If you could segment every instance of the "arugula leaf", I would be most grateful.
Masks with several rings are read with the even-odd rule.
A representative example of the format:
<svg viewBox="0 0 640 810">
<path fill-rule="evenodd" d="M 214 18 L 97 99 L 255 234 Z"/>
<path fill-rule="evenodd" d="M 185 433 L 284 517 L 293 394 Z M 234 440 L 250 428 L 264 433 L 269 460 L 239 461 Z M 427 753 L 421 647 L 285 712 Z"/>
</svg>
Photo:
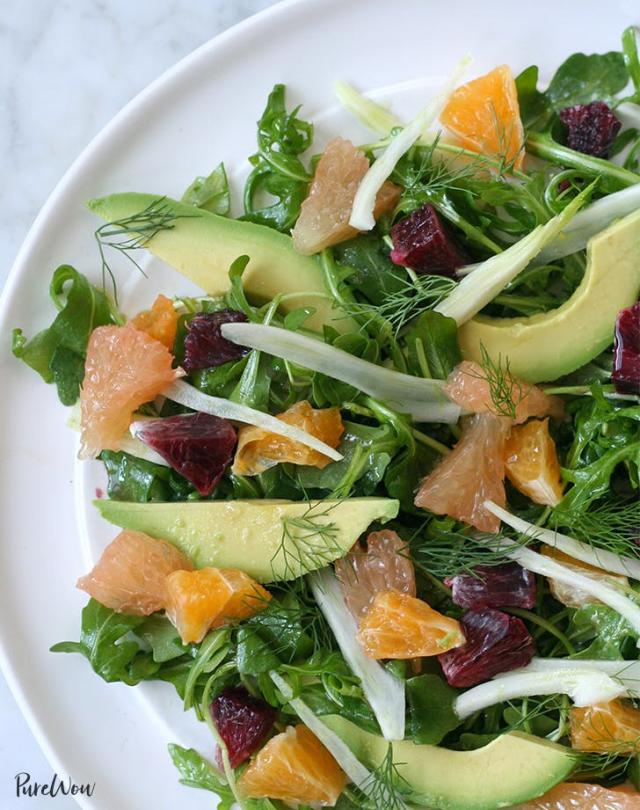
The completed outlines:
<svg viewBox="0 0 640 810">
<path fill-rule="evenodd" d="M 360 293 L 373 304 L 381 305 L 390 294 L 397 293 L 404 289 L 406 272 L 391 261 L 388 247 L 380 237 L 372 234 L 366 234 L 337 245 L 333 248 L 334 256 L 339 264 L 352 270 L 348 278 L 349 285 Z"/>
<path fill-rule="evenodd" d="M 521 119 L 525 130 L 538 127 L 546 123 L 551 112 L 547 96 L 537 89 L 539 68 L 533 64 L 520 73 L 515 79 Z"/>
<path fill-rule="evenodd" d="M 99 455 L 105 466 L 108 476 L 107 492 L 109 497 L 114 500 L 142 502 L 183 500 L 194 491 L 192 485 L 174 471 L 166 467 L 130 455 L 124 452 L 104 451 Z"/>
<path fill-rule="evenodd" d="M 242 626 L 238 628 L 236 639 L 236 661 L 239 673 L 257 676 L 279 668 L 281 664 L 280 659 L 270 647 L 268 643 L 262 639 L 258 632 L 248 626 Z"/>
<path fill-rule="evenodd" d="M 461 722 L 454 710 L 454 702 L 459 693 L 436 674 L 425 674 L 406 680 L 406 693 L 409 706 L 411 739 L 416 743 L 435 745 L 439 744 L 448 733 L 458 727 Z"/>
<path fill-rule="evenodd" d="M 231 204 L 229 186 L 224 164 L 222 162 L 207 176 L 197 176 L 183 195 L 181 201 L 219 215 L 225 216 L 229 214 Z"/>
<path fill-rule="evenodd" d="M 637 104 L 640 103 L 640 58 L 638 54 L 638 29 L 633 25 L 624 30 L 622 37 L 622 45 L 624 58 L 626 67 L 634 87 L 634 94 L 625 100 L 632 101 Z"/>
<path fill-rule="evenodd" d="M 432 310 L 424 312 L 415 319 L 406 333 L 405 338 L 408 351 L 408 366 L 411 373 L 429 378 L 446 379 L 456 366 L 461 362 L 462 358 L 458 342 L 456 321 Z"/>
<path fill-rule="evenodd" d="M 276 84 L 268 97 L 267 104 L 258 125 L 258 152 L 248 159 L 254 167 L 247 180 L 244 192 L 244 203 L 245 213 L 242 219 L 262 224 L 287 233 L 294 224 L 307 191 L 311 177 L 298 156 L 309 148 L 312 142 L 313 126 L 298 117 L 299 107 L 288 113 L 285 103 L 285 85 Z M 260 200 L 265 196 L 276 200 L 270 205 L 259 207 Z"/>
<path fill-rule="evenodd" d="M 610 103 L 615 100 L 616 95 L 624 89 L 628 81 L 628 75 L 623 54 L 619 52 L 610 52 L 603 54 L 591 54 L 575 53 L 562 63 L 554 75 L 545 94 L 552 107 L 557 110 L 578 104 L 586 104 L 596 100 L 602 100 Z"/>
<path fill-rule="evenodd" d="M 103 606 L 94 599 L 90 599 L 82 612 L 81 638 L 79 642 L 62 642 L 51 647 L 51 652 L 76 652 L 85 656 L 96 673 L 107 682 L 121 681 L 129 685 L 135 684 L 141 679 L 131 674 L 131 667 L 141 648 L 137 641 L 125 637 L 145 621 L 145 617 L 119 614 Z"/>
<path fill-rule="evenodd" d="M 162 664 L 180 657 L 189 652 L 189 647 L 183 645 L 176 629 L 166 616 L 158 615 L 152 615 L 141 625 L 136 630 L 136 634 L 151 648 L 154 662 Z"/>
<path fill-rule="evenodd" d="M 388 496 L 400 500 L 402 510 L 411 514 L 419 515 L 424 517 L 424 511 L 417 509 L 413 503 L 416 491 L 422 478 L 430 471 L 441 457 L 440 454 L 430 448 L 418 445 L 413 452 L 408 450 L 394 458 L 387 468 L 384 481 Z"/>
<path fill-rule="evenodd" d="M 567 636 L 572 643 L 581 644 L 592 642 L 579 652 L 569 657 L 583 659 L 621 659 L 625 658 L 623 651 L 625 645 L 637 636 L 626 620 L 610 607 L 603 605 L 584 605 L 573 613 L 566 632 Z"/>
<path fill-rule="evenodd" d="M 61 265 L 54 272 L 50 286 L 50 295 L 59 312 L 50 327 L 36 334 L 31 340 L 27 340 L 20 329 L 14 329 L 12 339 L 13 354 L 39 373 L 46 383 L 56 383 L 60 400 L 65 405 L 73 405 L 77 399 L 84 374 L 84 362 L 90 334 L 96 326 L 119 323 L 121 320 L 108 297 L 89 283 L 85 277 L 69 265 Z"/>
<path fill-rule="evenodd" d="M 175 744 L 168 744 L 168 750 L 172 760 L 180 775 L 180 783 L 187 786 L 212 791 L 220 797 L 219 810 L 231 810 L 235 800 L 232 791 L 217 769 L 206 760 L 194 749 L 187 749 Z"/>
</svg>

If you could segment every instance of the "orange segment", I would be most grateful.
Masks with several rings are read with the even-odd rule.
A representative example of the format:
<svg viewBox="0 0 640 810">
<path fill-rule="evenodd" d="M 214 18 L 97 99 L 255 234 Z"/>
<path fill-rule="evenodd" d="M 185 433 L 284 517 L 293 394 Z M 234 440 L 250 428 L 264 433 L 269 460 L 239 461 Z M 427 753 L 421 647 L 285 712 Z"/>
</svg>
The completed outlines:
<svg viewBox="0 0 640 810">
<path fill-rule="evenodd" d="M 237 784 L 244 797 L 278 799 L 295 805 L 308 804 L 334 807 L 347 782 L 347 778 L 333 757 L 312 732 L 304 725 L 290 727 L 267 742 L 243 773 Z"/>
<path fill-rule="evenodd" d="M 452 451 L 445 456 L 430 474 L 423 479 L 415 499 L 415 505 L 435 513 L 448 515 L 486 532 L 498 532 L 501 521 L 483 508 L 484 501 L 490 499 L 504 508 L 506 501 L 504 482 L 504 444 L 510 429 L 510 419 L 483 412 L 465 420 L 461 438 Z"/>
<path fill-rule="evenodd" d="M 331 460 L 323 454 L 300 443 L 266 431 L 254 426 L 245 426 L 240 429 L 238 436 L 238 444 L 232 470 L 235 475 L 256 475 L 277 464 L 286 462 L 301 465 L 313 466 L 323 469 Z M 290 425 L 300 428 L 334 448 L 338 447 L 344 428 L 339 408 L 313 409 L 308 401 L 304 400 L 295 404 L 277 418 Z"/>
<path fill-rule="evenodd" d="M 520 116 L 517 89 L 509 66 L 501 65 L 488 73 L 456 89 L 450 98 L 440 117 L 441 123 L 456 136 L 463 147 L 487 156 L 505 160 L 508 164 L 512 162 L 517 169 L 521 168 L 524 157 L 524 132 Z"/>
<path fill-rule="evenodd" d="M 640 798 L 638 792 L 632 787 L 621 787 L 612 789 L 592 784 L 563 782 L 541 797 L 517 806 L 512 810 L 637 810 L 640 806 Z"/>
<path fill-rule="evenodd" d="M 617 583 L 627 588 L 629 584 L 628 578 L 624 575 L 614 574 L 576 559 L 551 546 L 543 546 L 541 553 L 561 563 L 566 567 L 591 579 Z M 578 588 L 552 579 L 548 579 L 550 590 L 553 597 L 566 606 L 575 608 L 590 604 L 600 604 L 599 600 Z"/>
<path fill-rule="evenodd" d="M 165 607 L 167 599 L 166 580 L 167 575 L 177 570 L 189 570 L 193 568 L 189 559 L 167 541 L 153 538 L 141 532 L 124 530 L 109 544 L 92 570 L 77 581 L 77 587 L 105 606 L 121 613 L 137 615 L 148 615 Z"/>
<path fill-rule="evenodd" d="M 621 755 L 625 754 L 640 753 L 640 709 L 634 708 L 629 702 L 617 699 L 606 703 L 583 707 L 572 707 L 570 711 L 570 734 L 572 748 L 587 752 L 609 752 Z"/>
<path fill-rule="evenodd" d="M 311 255 L 325 248 L 356 236 L 358 231 L 348 224 L 356 191 L 369 166 L 369 159 L 347 139 L 335 138 L 327 146 L 318 163 L 308 196 L 302 204 L 300 215 L 292 232 L 294 246 L 300 253 Z M 375 219 L 394 208 L 400 196 L 400 188 L 387 181 L 378 192 L 374 213 Z"/>
<path fill-rule="evenodd" d="M 266 607 L 271 597 L 269 592 L 244 572 L 236 569 L 221 569 L 209 567 L 194 571 L 175 571 L 166 578 L 167 598 L 166 611 L 171 621 L 176 627 L 184 643 L 199 643 L 210 629 L 248 618 Z"/>
<path fill-rule="evenodd" d="M 535 503 L 554 507 L 561 501 L 563 487 L 559 462 L 555 443 L 549 433 L 548 418 L 543 420 L 533 419 L 525 424 L 513 427 L 505 446 L 505 467 L 507 476 L 513 485 L 522 493 L 530 498 Z"/>
<path fill-rule="evenodd" d="M 155 300 L 151 309 L 140 312 L 131 321 L 136 328 L 146 333 L 166 346 L 169 350 L 173 350 L 177 329 L 178 315 L 171 300 L 160 293 Z"/>
<path fill-rule="evenodd" d="M 174 380 L 183 375 L 182 369 L 172 369 L 173 356 L 164 345 L 129 323 L 123 327 L 117 326 L 102 326 L 95 329 L 90 336 L 85 365 L 85 374 L 80 395 L 81 415 L 81 458 L 93 458 L 103 449 L 118 450 L 123 435 L 129 426 L 133 412 L 141 405 L 153 399 Z"/>
<path fill-rule="evenodd" d="M 465 643 L 465 639 L 458 621 L 443 615 L 432 609 L 425 601 L 397 591 L 384 591 L 377 593 L 371 605 L 359 623 L 358 638 L 368 656 L 377 659 L 406 659 L 440 654 Z"/>
<path fill-rule="evenodd" d="M 464 409 L 476 413 L 491 413 L 501 415 L 492 398 L 491 387 L 487 371 L 474 361 L 463 361 L 453 371 L 447 380 L 444 391 L 449 398 Z M 509 375 L 507 371 L 503 371 L 504 379 L 504 386 L 515 409 L 515 423 L 522 423 L 532 416 L 539 417 L 552 416 L 559 419 L 564 414 L 564 404 L 561 398 L 548 395 L 538 387 L 514 378 Z"/>
</svg>

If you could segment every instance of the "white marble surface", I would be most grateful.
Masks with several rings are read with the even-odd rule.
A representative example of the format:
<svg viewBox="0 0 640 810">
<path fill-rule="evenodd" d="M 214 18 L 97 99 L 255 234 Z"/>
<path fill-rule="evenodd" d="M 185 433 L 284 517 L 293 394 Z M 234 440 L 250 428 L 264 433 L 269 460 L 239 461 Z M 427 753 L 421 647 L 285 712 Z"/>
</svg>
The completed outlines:
<svg viewBox="0 0 640 810">
<path fill-rule="evenodd" d="M 275 0 L 19 0 L 0 0 L 0 287 L 4 282 L 16 253 L 35 216 L 62 174 L 83 148 L 128 100 L 183 56 L 230 25 L 273 4 Z M 59 796 L 54 800 L 15 798 L 15 773 L 28 770 L 35 781 L 48 782 L 53 775 L 0 674 L 0 809 L 49 807 L 70 810 L 77 806 L 73 800 Z"/>
</svg>

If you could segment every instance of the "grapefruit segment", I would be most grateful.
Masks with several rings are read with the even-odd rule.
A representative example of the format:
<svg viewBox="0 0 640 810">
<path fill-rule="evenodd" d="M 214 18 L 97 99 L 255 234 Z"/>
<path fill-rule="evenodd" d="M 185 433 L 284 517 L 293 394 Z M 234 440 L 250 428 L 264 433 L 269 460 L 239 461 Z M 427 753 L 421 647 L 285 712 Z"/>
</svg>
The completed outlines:
<svg viewBox="0 0 640 810">
<path fill-rule="evenodd" d="M 85 365 L 85 374 L 80 395 L 81 417 L 81 445 L 80 458 L 93 458 L 103 449 L 118 450 L 122 438 L 129 426 L 132 414 L 143 404 L 153 399 L 174 380 L 183 375 L 183 370 L 172 368 L 173 357 L 164 345 L 130 323 L 124 326 L 102 326 L 95 329 L 90 336 Z"/>
<path fill-rule="evenodd" d="M 150 310 L 146 310 L 139 313 L 130 321 L 136 328 L 162 343 L 172 352 L 177 331 L 178 315 L 171 300 L 160 293 L 155 300 Z"/>
<path fill-rule="evenodd" d="M 456 136 L 461 146 L 480 154 L 502 160 L 518 169 L 522 167 L 524 156 L 524 131 L 520 116 L 517 90 L 513 74 L 508 66 L 502 64 L 488 73 L 457 88 L 452 94 L 440 117 L 441 123 Z"/>
<path fill-rule="evenodd" d="M 498 385 L 497 380 L 489 381 L 490 373 L 474 361 L 463 361 L 453 371 L 447 380 L 444 390 L 448 397 L 466 411 L 477 413 L 492 413 L 499 416 L 503 409 L 494 403 L 492 388 L 496 389 Z M 504 405 L 510 409 L 512 404 L 515 411 L 515 423 L 521 423 L 533 416 L 539 418 L 549 416 L 560 418 L 564 412 L 564 402 L 558 397 L 548 395 L 538 387 L 513 378 L 508 371 L 503 371 L 504 381 L 500 387 L 500 396 L 506 394 L 510 402 Z"/>
<path fill-rule="evenodd" d="M 296 725 L 273 737 L 258 753 L 243 773 L 237 784 L 240 791 L 246 798 L 271 798 L 287 802 L 293 805 L 308 804 L 333 807 L 347 784 L 346 776 L 333 757 L 312 732 L 305 725 Z"/>
<path fill-rule="evenodd" d="M 308 196 L 302 204 L 300 215 L 292 232 L 293 244 L 297 251 L 306 255 L 311 255 L 325 248 L 356 236 L 358 231 L 348 224 L 356 192 L 361 181 L 369 168 L 369 159 L 348 140 L 338 137 L 329 142 L 318 163 Z M 387 181 L 378 192 L 374 214 L 376 219 L 384 213 L 393 209 L 400 196 L 400 188 Z"/>
<path fill-rule="evenodd" d="M 365 613 L 378 592 L 392 589 L 416 597 L 415 573 L 408 546 L 393 530 L 383 530 L 368 534 L 366 550 L 360 542 L 344 557 L 336 561 L 335 570 L 346 603 L 354 617 L 361 618 Z"/>
<path fill-rule="evenodd" d="M 240 429 L 238 436 L 238 444 L 232 470 L 234 474 L 250 476 L 259 474 L 277 464 L 286 462 L 301 465 L 314 466 L 322 470 L 332 460 L 321 453 L 298 442 L 269 432 L 261 428 L 253 426 L 245 426 Z M 299 428 L 319 439 L 333 448 L 337 448 L 344 429 L 339 408 L 313 409 L 309 402 L 305 400 L 295 404 L 276 418 L 288 424 Z"/>
<path fill-rule="evenodd" d="M 510 419 L 487 413 L 471 416 L 464 424 L 461 438 L 452 451 L 445 456 L 435 468 L 422 482 L 414 501 L 416 506 L 427 509 L 436 514 L 448 515 L 486 532 L 497 532 L 500 527 L 500 520 L 487 511 L 483 505 L 485 500 L 489 499 L 504 507 L 506 500 L 504 485 L 504 445 L 510 429 Z"/>
<path fill-rule="evenodd" d="M 555 443 L 549 432 L 548 418 L 543 420 L 533 419 L 526 423 L 513 428 L 505 446 L 505 465 L 507 477 L 516 488 L 535 503 L 553 507 L 561 501 L 563 486 L 561 479 L 561 472 Z"/>
<path fill-rule="evenodd" d="M 167 600 L 166 611 L 184 643 L 199 643 L 209 630 L 245 619 L 266 608 L 271 596 L 269 592 L 244 572 L 236 569 L 222 569 L 209 567 L 193 571 L 175 571 L 166 578 Z"/>
<path fill-rule="evenodd" d="M 136 615 L 148 615 L 164 608 L 167 600 L 167 594 L 165 581 L 168 574 L 178 570 L 191 570 L 193 566 L 187 557 L 167 541 L 153 538 L 139 531 L 124 530 L 109 544 L 92 570 L 78 580 L 77 587 L 105 606 L 120 613 Z"/>
<path fill-rule="evenodd" d="M 637 810 L 640 800 L 637 792 L 634 788 L 620 787 L 614 789 L 592 784 L 563 782 L 541 797 L 517 806 L 512 810 Z"/>
<path fill-rule="evenodd" d="M 437 655 L 464 644 L 465 639 L 459 622 L 432 609 L 426 602 L 399 591 L 387 590 L 378 593 L 359 623 L 358 638 L 368 656 L 375 659 L 405 659 Z"/>
</svg>

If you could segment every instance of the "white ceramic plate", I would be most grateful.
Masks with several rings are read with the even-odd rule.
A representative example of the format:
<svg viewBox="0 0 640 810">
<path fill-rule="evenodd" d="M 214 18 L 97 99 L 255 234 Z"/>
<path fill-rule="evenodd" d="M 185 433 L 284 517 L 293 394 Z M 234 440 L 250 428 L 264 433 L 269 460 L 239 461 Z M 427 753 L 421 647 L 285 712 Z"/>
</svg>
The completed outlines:
<svg viewBox="0 0 640 810">
<path fill-rule="evenodd" d="M 536 62 L 546 74 L 573 50 L 592 52 L 618 48 L 620 32 L 637 19 L 637 0 L 564 0 L 542 0 L 530 5 L 509 0 L 440 2 L 433 0 L 290 0 L 274 7 L 214 39 L 169 71 L 123 110 L 78 159 L 47 202 L 23 246 L 4 292 L 0 316 L 0 376 L 3 381 L 0 426 L 0 512 L 3 530 L 0 545 L 0 663 L 16 697 L 54 769 L 79 783 L 96 782 L 94 796 L 78 803 L 93 810 L 132 810 L 212 807 L 211 795 L 181 787 L 165 748 L 171 740 L 209 752 L 212 744 L 192 714 L 184 715 L 172 687 L 154 684 L 135 689 L 102 683 L 79 656 L 51 655 L 47 649 L 58 640 L 77 638 L 83 597 L 73 585 L 115 532 L 95 518 L 90 503 L 102 475 L 97 464 L 81 468 L 74 462 L 75 442 L 53 388 L 9 355 L 10 330 L 19 324 L 29 336 L 51 321 L 53 311 L 46 291 L 52 271 L 61 262 L 71 263 L 97 282 L 100 270 L 93 234 L 96 224 L 83 205 L 86 200 L 109 192 L 135 190 L 178 196 L 196 174 L 205 174 L 221 159 L 239 180 L 255 144 L 255 122 L 275 81 L 289 85 L 289 103 L 304 103 L 304 114 L 317 122 L 317 145 L 338 132 L 363 143 L 369 136 L 337 108 L 331 86 L 339 77 L 391 100 L 398 113 L 411 114 L 465 51 L 474 55 L 474 75 L 505 61 L 516 71 Z M 189 292 L 190 286 L 174 272 L 154 262 L 148 282 L 121 265 L 119 277 L 124 308 L 150 303 L 156 292 Z"/>
</svg>

